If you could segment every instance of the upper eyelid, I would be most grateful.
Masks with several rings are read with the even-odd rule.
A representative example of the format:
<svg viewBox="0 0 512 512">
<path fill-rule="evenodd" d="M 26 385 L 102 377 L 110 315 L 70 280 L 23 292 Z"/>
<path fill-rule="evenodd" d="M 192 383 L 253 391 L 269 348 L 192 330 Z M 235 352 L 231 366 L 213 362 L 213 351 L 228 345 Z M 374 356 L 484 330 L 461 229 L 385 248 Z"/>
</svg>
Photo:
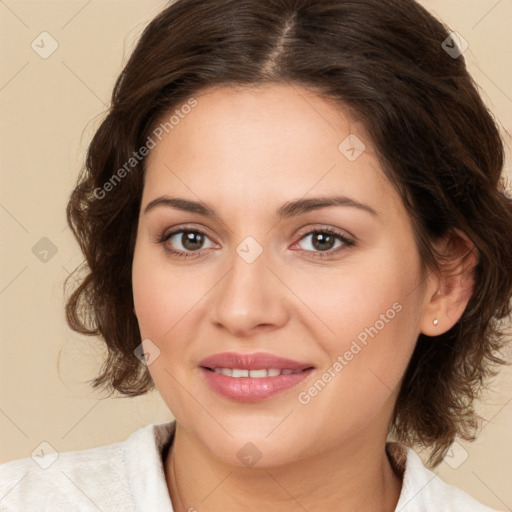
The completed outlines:
<svg viewBox="0 0 512 512">
<path fill-rule="evenodd" d="M 213 241 L 209 233 L 209 230 L 203 227 L 191 226 L 181 226 L 174 228 L 165 229 L 160 233 L 162 233 L 158 238 L 170 238 L 170 237 L 183 232 L 197 232 L 204 233 L 209 238 Z"/>
<path fill-rule="evenodd" d="M 325 225 L 321 226 L 317 225 L 313 227 L 307 227 L 303 229 L 305 230 L 300 230 L 297 235 L 301 238 L 306 235 L 311 234 L 315 232 L 332 231 L 338 236 L 349 239 L 355 242 L 356 237 L 343 229 Z"/>
</svg>

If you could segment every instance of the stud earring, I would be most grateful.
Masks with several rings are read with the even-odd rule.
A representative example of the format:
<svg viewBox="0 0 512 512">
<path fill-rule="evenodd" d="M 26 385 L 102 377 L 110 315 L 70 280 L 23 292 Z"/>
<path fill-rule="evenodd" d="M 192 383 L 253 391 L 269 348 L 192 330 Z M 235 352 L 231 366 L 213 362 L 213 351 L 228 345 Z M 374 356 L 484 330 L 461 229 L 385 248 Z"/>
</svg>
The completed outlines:
<svg viewBox="0 0 512 512">
<path fill-rule="evenodd" d="M 439 325 L 438 324 L 438 319 L 436 319 L 438 318 L 434 319 L 433 324 L 435 326 Z"/>
</svg>

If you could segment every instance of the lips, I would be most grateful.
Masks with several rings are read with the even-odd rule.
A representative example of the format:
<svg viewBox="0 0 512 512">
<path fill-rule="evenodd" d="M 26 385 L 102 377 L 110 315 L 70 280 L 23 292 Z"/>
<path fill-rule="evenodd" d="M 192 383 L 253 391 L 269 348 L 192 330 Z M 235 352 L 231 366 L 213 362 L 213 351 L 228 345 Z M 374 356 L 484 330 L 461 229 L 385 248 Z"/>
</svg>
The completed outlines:
<svg viewBox="0 0 512 512">
<path fill-rule="evenodd" d="M 315 368 L 311 364 L 280 357 L 265 353 L 246 354 L 232 353 L 223 353 L 211 356 L 201 361 L 199 365 L 202 373 L 211 389 L 229 399 L 241 401 L 256 401 L 265 399 L 292 388 L 309 376 Z"/>
</svg>

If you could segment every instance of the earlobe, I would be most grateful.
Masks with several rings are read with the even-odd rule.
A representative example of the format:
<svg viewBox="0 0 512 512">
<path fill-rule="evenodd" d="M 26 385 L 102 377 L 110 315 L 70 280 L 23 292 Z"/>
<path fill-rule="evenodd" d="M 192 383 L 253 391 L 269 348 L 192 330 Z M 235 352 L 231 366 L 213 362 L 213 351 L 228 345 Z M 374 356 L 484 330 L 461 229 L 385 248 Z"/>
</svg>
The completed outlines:
<svg viewBox="0 0 512 512">
<path fill-rule="evenodd" d="M 429 291 L 426 297 L 430 297 L 423 312 L 420 323 L 420 329 L 421 333 L 430 336 L 436 336 L 445 331 L 441 330 L 446 322 L 444 320 L 442 298 L 442 282 L 438 279 L 436 279 L 431 287 L 429 287 Z M 432 292 L 432 287 L 434 287 L 434 291 Z"/>
<path fill-rule="evenodd" d="M 437 336 L 446 332 L 454 326 L 461 317 L 474 291 L 476 265 L 478 264 L 478 252 L 472 241 L 462 231 L 455 230 L 443 240 L 437 248 L 439 254 L 444 254 L 443 261 L 439 261 L 439 273 L 438 278 L 434 280 L 434 293 L 430 290 L 430 299 L 424 310 L 420 324 L 420 331 L 427 336 Z"/>
</svg>

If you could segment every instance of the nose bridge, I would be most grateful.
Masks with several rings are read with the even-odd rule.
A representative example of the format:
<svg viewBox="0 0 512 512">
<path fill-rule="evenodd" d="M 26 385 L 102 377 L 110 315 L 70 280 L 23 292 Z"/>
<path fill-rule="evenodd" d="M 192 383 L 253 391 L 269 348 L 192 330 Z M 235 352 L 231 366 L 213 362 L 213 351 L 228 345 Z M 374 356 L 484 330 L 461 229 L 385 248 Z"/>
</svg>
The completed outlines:
<svg viewBox="0 0 512 512">
<path fill-rule="evenodd" d="M 254 237 L 247 237 L 234 249 L 229 262 L 231 269 L 218 286 L 213 309 L 213 321 L 238 335 L 249 334 L 258 326 L 276 326 L 282 324 L 286 318 L 285 302 L 279 282 L 272 271 L 267 267 L 272 265 L 268 258 L 269 253 Z"/>
</svg>

